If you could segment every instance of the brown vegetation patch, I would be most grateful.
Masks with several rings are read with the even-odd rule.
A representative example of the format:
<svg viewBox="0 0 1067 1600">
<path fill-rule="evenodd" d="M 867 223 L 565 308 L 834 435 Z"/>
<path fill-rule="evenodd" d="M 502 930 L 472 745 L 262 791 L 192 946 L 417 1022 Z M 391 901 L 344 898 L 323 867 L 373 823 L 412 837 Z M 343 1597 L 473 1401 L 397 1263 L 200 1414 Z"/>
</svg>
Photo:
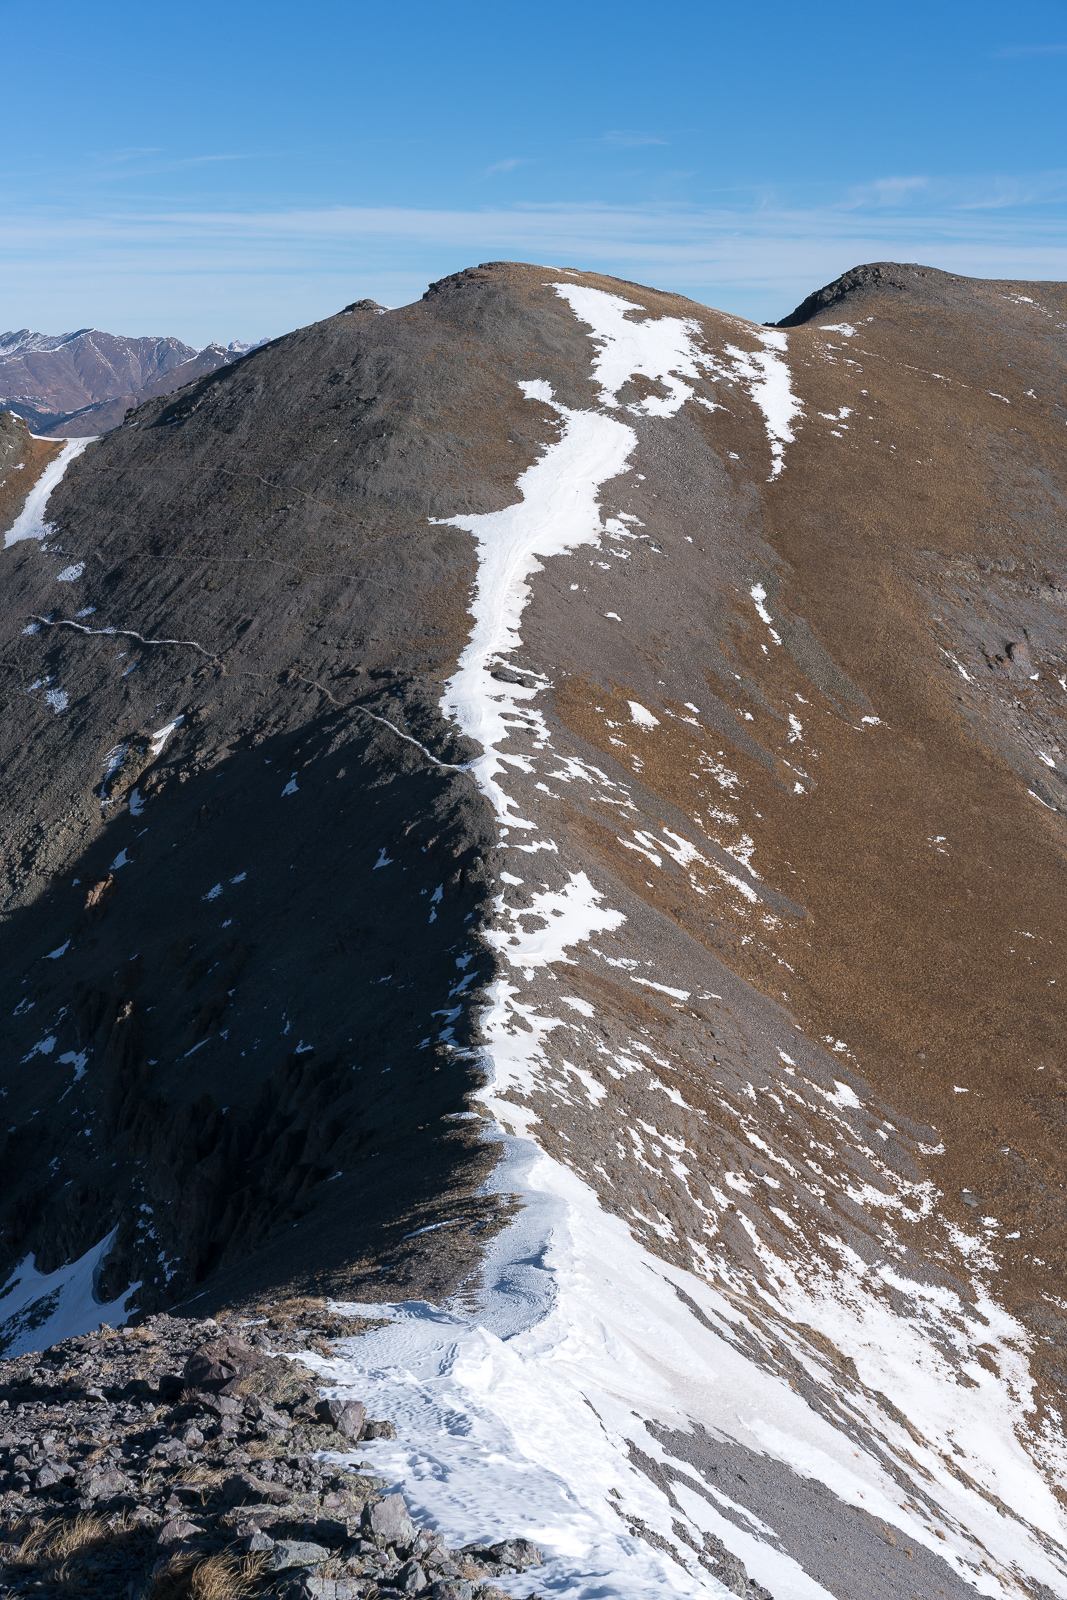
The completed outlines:
<svg viewBox="0 0 1067 1600">
<path fill-rule="evenodd" d="M 150 1600 L 243 1600 L 254 1593 L 267 1566 L 266 1556 L 253 1552 L 239 1557 L 223 1552 L 205 1557 L 190 1553 L 177 1553 L 153 1576 L 148 1593 Z"/>
</svg>

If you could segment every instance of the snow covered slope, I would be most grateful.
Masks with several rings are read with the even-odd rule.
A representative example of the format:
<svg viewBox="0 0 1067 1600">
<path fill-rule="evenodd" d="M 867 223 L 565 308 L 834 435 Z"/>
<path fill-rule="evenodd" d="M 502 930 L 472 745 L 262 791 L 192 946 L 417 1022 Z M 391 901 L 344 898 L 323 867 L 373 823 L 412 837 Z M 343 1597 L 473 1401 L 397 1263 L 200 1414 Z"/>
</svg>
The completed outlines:
<svg viewBox="0 0 1067 1600">
<path fill-rule="evenodd" d="M 4 1225 L 14 1279 L 56 1273 L 114 1235 L 99 1299 L 207 1304 L 311 1283 L 390 1320 L 322 1362 L 324 1384 L 354 1388 L 401 1426 L 374 1457 L 452 1540 L 521 1530 L 549 1551 L 542 1589 L 576 1596 L 721 1593 L 738 1569 L 777 1600 L 814 1596 L 1060 1595 L 1067 1587 L 1064 1512 L 1061 1087 L 1064 638 L 1060 349 L 1067 313 L 1063 286 L 984 284 L 910 267 L 850 275 L 789 330 L 760 328 L 637 286 L 558 270 L 495 263 L 443 281 L 418 306 L 331 318 L 140 414 L 73 462 L 46 507 L 50 531 L 11 550 L 9 634 L 20 655 L 21 717 L 60 686 L 68 704 L 39 722 L 34 773 L 15 765 L 20 815 L 63 819 L 62 842 L 24 832 L 12 871 L 12 1048 L 17 1202 Z M 74 1123 L 33 1115 L 66 1089 Z M 96 1197 L 75 1224 L 66 1175 Z M 270 1208 L 291 1172 L 295 1209 Z M 220 992 L 185 1001 L 219 967 Z"/>
</svg>

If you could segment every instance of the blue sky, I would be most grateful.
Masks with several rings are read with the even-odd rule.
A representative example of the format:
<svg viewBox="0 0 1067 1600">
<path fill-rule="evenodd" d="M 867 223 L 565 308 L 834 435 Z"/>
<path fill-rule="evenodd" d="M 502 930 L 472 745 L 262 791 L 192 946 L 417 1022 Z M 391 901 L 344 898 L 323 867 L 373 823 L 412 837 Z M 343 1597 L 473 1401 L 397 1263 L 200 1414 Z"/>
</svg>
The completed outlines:
<svg viewBox="0 0 1067 1600">
<path fill-rule="evenodd" d="M 0 0 L 5 110 L 0 160 L 0 329 L 28 326 L 54 333 L 90 324 L 129 334 L 175 333 L 193 343 L 275 335 L 367 294 L 391 306 L 418 298 L 428 281 L 479 260 L 509 258 L 589 268 L 656 285 L 758 320 L 781 317 L 805 294 L 863 259 L 917 260 L 977 276 L 1067 278 L 1067 4 L 941 3 L 849 6 L 559 0 L 517 5 L 196 0 L 169 7 L 59 0 L 43 8 Z"/>
</svg>

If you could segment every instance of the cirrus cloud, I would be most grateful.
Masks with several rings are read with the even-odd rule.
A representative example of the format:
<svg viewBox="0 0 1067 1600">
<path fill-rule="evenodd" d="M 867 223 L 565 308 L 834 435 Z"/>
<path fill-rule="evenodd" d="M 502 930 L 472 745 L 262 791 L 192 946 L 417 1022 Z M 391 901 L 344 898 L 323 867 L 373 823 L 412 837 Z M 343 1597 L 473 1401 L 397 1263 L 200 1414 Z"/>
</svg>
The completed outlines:
<svg viewBox="0 0 1067 1600">
<path fill-rule="evenodd" d="M 418 298 L 430 280 L 485 259 L 514 259 L 601 272 L 670 289 L 760 322 L 781 318 L 812 290 L 863 260 L 918 261 L 970 276 L 1034 280 L 1067 278 L 1067 237 L 1061 220 L 1067 173 L 1054 172 L 978 180 L 885 180 L 814 203 L 788 206 L 765 194 L 719 206 L 535 204 L 462 209 L 346 206 L 265 210 L 112 212 L 78 216 L 8 211 L 0 238 L 0 261 L 9 319 L 47 331 L 91 324 L 127 333 L 174 333 L 193 343 L 258 339 L 326 315 L 363 295 L 394 305 Z"/>
</svg>

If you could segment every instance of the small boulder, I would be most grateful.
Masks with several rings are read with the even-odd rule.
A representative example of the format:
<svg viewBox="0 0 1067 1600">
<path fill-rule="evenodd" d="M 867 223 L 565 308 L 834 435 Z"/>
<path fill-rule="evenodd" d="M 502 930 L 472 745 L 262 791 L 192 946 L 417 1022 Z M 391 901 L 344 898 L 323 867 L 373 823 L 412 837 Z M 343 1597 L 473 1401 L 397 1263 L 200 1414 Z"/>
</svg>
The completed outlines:
<svg viewBox="0 0 1067 1600">
<path fill-rule="evenodd" d="M 443 1553 L 436 1551 L 426 1558 L 426 1565 L 432 1567 L 434 1573 L 438 1578 L 459 1579 L 464 1575 L 459 1566 Z"/>
<path fill-rule="evenodd" d="M 544 1562 L 544 1556 L 542 1551 L 530 1541 L 521 1538 L 501 1542 L 491 1547 L 490 1554 L 493 1560 L 502 1566 L 506 1566 L 521 1571 L 530 1566 L 541 1566 Z"/>
<path fill-rule="evenodd" d="M 362 1518 L 362 1525 L 372 1536 L 394 1545 L 409 1546 L 416 1538 L 416 1531 L 402 1494 L 393 1494 L 365 1507 Z"/>
<path fill-rule="evenodd" d="M 170 1437 L 160 1441 L 152 1448 L 151 1455 L 170 1463 L 180 1460 L 188 1453 L 185 1444 L 178 1438 Z"/>
<path fill-rule="evenodd" d="M 258 1395 L 252 1395 L 245 1403 L 244 1412 L 254 1420 L 278 1432 L 288 1431 L 292 1426 L 292 1419 L 286 1414 L 273 1408 Z"/>
<path fill-rule="evenodd" d="M 445 1578 L 434 1581 L 432 1588 L 433 1600 L 473 1600 L 474 1592 L 474 1586 L 469 1580 Z"/>
<path fill-rule="evenodd" d="M 279 1505 L 288 1504 L 292 1499 L 292 1492 L 285 1486 L 259 1481 L 249 1473 L 240 1473 L 227 1480 L 222 1487 L 223 1498 L 233 1505 L 261 1503 Z"/>
<path fill-rule="evenodd" d="M 206 1392 L 201 1392 L 196 1395 L 196 1403 L 199 1408 L 221 1418 L 234 1416 L 242 1410 L 241 1402 L 233 1398 Z"/>
<path fill-rule="evenodd" d="M 127 1481 L 121 1472 L 114 1470 L 91 1473 L 83 1491 L 86 1498 L 92 1500 L 109 1499 L 125 1492 L 128 1487 Z"/>
<path fill-rule="evenodd" d="M 129 1517 L 129 1524 L 134 1527 L 152 1528 L 159 1526 L 162 1520 L 157 1512 L 144 1505 L 137 1505 Z"/>
<path fill-rule="evenodd" d="M 423 1570 L 416 1561 L 411 1560 L 401 1567 L 392 1581 L 402 1594 L 417 1594 L 427 1587 L 427 1579 Z"/>
<path fill-rule="evenodd" d="M 361 1402 L 332 1399 L 322 1403 L 322 1411 L 335 1430 L 347 1439 L 358 1441 L 362 1435 L 366 1419 L 366 1408 Z"/>
<path fill-rule="evenodd" d="M 244 1341 L 233 1336 L 222 1336 L 208 1341 L 190 1356 L 185 1364 L 183 1375 L 186 1387 L 217 1391 L 268 1365 L 271 1358 L 247 1345 Z"/>
<path fill-rule="evenodd" d="M 296 1567 L 314 1566 L 328 1559 L 331 1553 L 326 1547 L 309 1542 L 289 1539 L 275 1541 L 270 1556 L 270 1571 L 279 1572 Z"/>
<path fill-rule="evenodd" d="M 379 1438 L 392 1439 L 397 1437 L 395 1425 L 392 1421 L 367 1419 L 363 1426 L 362 1435 L 363 1440 L 370 1440 Z"/>
<path fill-rule="evenodd" d="M 363 1584 L 354 1579 L 322 1577 L 314 1573 L 300 1573 L 288 1591 L 291 1600 L 358 1600 L 367 1593 Z"/>
<path fill-rule="evenodd" d="M 492 1548 L 478 1542 L 463 1545 L 458 1553 L 468 1560 L 483 1565 L 489 1565 L 498 1562 Z"/>
<path fill-rule="evenodd" d="M 169 1519 L 162 1525 L 157 1536 L 157 1544 L 161 1546 L 186 1540 L 202 1532 L 200 1527 L 180 1515 Z"/>
</svg>

